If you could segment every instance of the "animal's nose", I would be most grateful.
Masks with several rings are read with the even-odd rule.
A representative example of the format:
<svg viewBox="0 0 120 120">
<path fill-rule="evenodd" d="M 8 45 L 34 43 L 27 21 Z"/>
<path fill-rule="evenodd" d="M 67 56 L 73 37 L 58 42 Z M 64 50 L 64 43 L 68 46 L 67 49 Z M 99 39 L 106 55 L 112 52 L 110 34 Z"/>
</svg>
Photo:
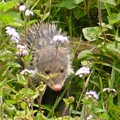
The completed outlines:
<svg viewBox="0 0 120 120">
<path fill-rule="evenodd" d="M 57 84 L 53 86 L 53 90 L 56 91 L 60 91 L 62 89 L 62 85 L 58 84 Z"/>
</svg>

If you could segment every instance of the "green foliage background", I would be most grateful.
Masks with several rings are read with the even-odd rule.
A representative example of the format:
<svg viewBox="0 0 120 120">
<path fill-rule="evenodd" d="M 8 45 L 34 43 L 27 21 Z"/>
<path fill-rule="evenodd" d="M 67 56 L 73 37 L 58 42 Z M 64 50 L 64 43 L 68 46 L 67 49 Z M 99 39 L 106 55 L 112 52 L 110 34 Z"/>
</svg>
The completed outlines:
<svg viewBox="0 0 120 120">
<path fill-rule="evenodd" d="M 120 8 L 120 0 L 2 0 L 0 3 L 0 116 L 1 120 L 30 120 L 65 119 L 74 119 L 87 120 L 88 115 L 93 115 L 93 120 L 119 120 L 120 116 L 120 42 Z M 29 106 L 35 106 L 38 108 L 40 107 L 33 101 L 40 95 L 44 85 L 42 84 L 34 90 L 28 87 L 28 83 L 29 75 L 24 76 L 20 74 L 21 68 L 18 62 L 20 58 L 15 56 L 16 51 L 16 43 L 10 42 L 10 37 L 6 35 L 5 31 L 5 27 L 10 26 L 16 28 L 19 33 L 38 21 L 44 22 L 57 23 L 58 28 L 62 28 L 62 31 L 67 33 L 69 37 L 73 56 L 74 56 L 73 65 L 75 72 L 82 66 L 85 65 L 89 66 L 91 69 L 91 73 L 89 76 L 81 78 L 73 74 L 69 79 L 71 85 L 68 84 L 67 89 L 69 86 L 71 90 L 71 94 L 75 99 L 73 103 L 69 103 L 69 100 L 65 100 L 67 105 L 70 107 L 70 112 L 67 117 L 57 118 L 54 112 L 54 107 L 53 109 L 43 105 L 43 108 L 48 110 L 49 114 L 45 117 L 43 113 L 38 110 L 34 110 Z M 19 11 L 19 6 L 23 3 L 26 7 L 34 12 L 34 16 L 26 17 L 21 13 Z M 90 90 L 96 90 L 99 96 L 99 100 L 95 100 L 86 98 L 85 93 Z M 108 93 L 102 91 L 105 88 L 115 89 L 117 91 L 114 93 L 109 91 Z M 27 64 L 29 64 L 31 58 L 23 57 L 22 60 Z M 60 97 L 62 100 L 62 94 Z M 35 112 L 36 116 L 33 116 Z"/>
</svg>

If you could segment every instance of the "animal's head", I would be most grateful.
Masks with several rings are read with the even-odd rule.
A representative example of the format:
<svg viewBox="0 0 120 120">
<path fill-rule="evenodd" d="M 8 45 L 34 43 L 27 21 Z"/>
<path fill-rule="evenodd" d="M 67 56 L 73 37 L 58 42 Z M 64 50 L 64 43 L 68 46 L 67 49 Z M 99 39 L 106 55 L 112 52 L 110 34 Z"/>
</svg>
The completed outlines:
<svg viewBox="0 0 120 120">
<path fill-rule="evenodd" d="M 57 49 L 49 46 L 50 47 L 43 48 L 45 49 L 40 49 L 36 54 L 36 58 L 37 56 L 35 63 L 36 61 L 36 67 L 38 71 L 38 73 L 42 74 L 48 78 L 46 81 L 44 78 L 44 80 L 49 87 L 55 91 L 60 91 L 62 88 L 66 79 L 73 71 L 72 67 L 71 66 L 71 60 L 70 55 L 67 48 L 63 48 L 63 46 L 61 49 L 61 47 Z"/>
</svg>

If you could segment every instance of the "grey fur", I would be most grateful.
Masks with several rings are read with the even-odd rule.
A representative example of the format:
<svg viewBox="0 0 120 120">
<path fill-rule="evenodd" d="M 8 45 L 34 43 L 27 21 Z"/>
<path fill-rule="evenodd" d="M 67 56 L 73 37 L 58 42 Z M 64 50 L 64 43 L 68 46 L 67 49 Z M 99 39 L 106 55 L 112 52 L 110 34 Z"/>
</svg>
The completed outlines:
<svg viewBox="0 0 120 120">
<path fill-rule="evenodd" d="M 30 67 L 36 71 L 36 73 L 33 77 L 32 75 L 32 80 L 34 84 L 39 84 L 40 81 L 43 80 L 46 82 L 46 80 L 42 79 L 39 75 L 38 77 L 38 73 L 40 73 L 44 75 L 49 75 L 55 73 L 57 73 L 57 77 L 53 78 L 47 82 L 48 86 L 53 90 L 55 85 L 59 85 L 63 86 L 66 79 L 73 71 L 71 64 L 70 48 L 68 46 L 68 42 L 60 43 L 58 47 L 58 49 L 56 49 L 56 42 L 54 42 L 53 37 L 56 35 L 61 35 L 66 36 L 66 35 L 61 33 L 61 30 L 57 30 L 55 24 L 50 24 L 46 23 L 41 25 L 38 23 L 30 27 L 27 32 L 27 39 L 29 46 L 30 49 L 33 43 L 34 43 L 32 51 L 33 55 L 33 59 L 32 64 Z M 23 33 L 22 37 L 23 39 L 25 35 Z M 37 33 L 38 31 L 38 35 Z"/>
</svg>

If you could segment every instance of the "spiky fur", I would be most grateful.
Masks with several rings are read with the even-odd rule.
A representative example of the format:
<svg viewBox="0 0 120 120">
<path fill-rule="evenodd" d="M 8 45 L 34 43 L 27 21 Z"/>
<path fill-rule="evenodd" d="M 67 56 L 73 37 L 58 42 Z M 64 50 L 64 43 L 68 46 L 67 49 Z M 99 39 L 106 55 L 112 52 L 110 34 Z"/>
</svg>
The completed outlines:
<svg viewBox="0 0 120 120">
<path fill-rule="evenodd" d="M 50 74 L 46 74 L 48 70 L 51 74 L 56 73 L 59 75 L 55 78 L 51 80 L 53 81 L 51 83 L 49 80 L 48 85 L 52 90 L 55 84 L 59 84 L 62 86 L 63 86 L 66 79 L 73 71 L 71 64 L 70 48 L 68 47 L 68 43 L 66 42 L 59 44 L 58 49 L 56 49 L 56 44 L 53 40 L 53 37 L 56 35 L 61 35 L 66 36 L 60 32 L 62 31 L 57 29 L 55 24 L 50 24 L 46 23 L 41 25 L 42 24 L 37 23 L 30 27 L 27 31 L 27 39 L 29 46 L 30 50 L 32 45 L 33 46 L 32 50 L 33 56 L 32 66 L 29 66 L 36 71 L 37 71 L 35 75 L 32 78 L 33 83 L 37 83 L 38 84 L 42 79 L 41 77 L 37 75 L 37 72 L 45 75 L 49 75 Z M 23 33 L 22 37 L 23 39 L 25 35 Z M 46 82 L 45 79 L 44 81 Z"/>
</svg>

